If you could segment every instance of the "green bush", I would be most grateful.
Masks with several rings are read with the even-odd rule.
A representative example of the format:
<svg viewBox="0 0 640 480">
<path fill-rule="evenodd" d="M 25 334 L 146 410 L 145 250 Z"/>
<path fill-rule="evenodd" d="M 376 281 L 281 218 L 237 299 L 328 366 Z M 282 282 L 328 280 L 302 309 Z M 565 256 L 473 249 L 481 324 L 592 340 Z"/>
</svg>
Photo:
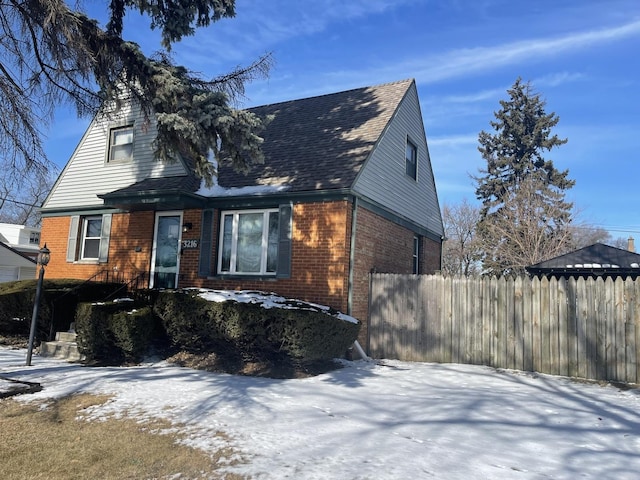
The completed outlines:
<svg viewBox="0 0 640 480">
<path fill-rule="evenodd" d="M 91 302 L 103 299 L 120 287 L 117 283 L 86 282 L 82 280 L 70 279 L 55 279 L 49 280 L 45 278 L 41 296 L 36 335 L 37 340 L 46 339 L 50 331 L 68 330 L 71 319 L 73 319 L 78 302 Z M 0 334 L 23 335 L 28 335 L 33 311 L 37 281 L 32 279 L 13 282 L 0 283 Z"/>
<path fill-rule="evenodd" d="M 147 353 L 153 340 L 158 336 L 157 321 L 150 306 L 136 304 L 132 302 L 110 302 L 106 303 L 82 303 L 78 305 L 75 318 L 78 348 L 88 362 L 97 362 L 103 364 L 119 364 L 125 362 L 137 362 Z"/>
<path fill-rule="evenodd" d="M 245 360 L 268 360 L 283 356 L 300 363 L 304 363 L 341 357 L 356 339 L 359 329 L 359 324 L 344 321 L 325 313 L 298 309 L 264 308 L 256 304 L 246 303 L 206 301 L 192 291 L 167 291 L 159 293 L 153 309 L 162 321 L 165 330 L 173 345 L 186 351 L 203 353 L 223 349 L 233 352 Z"/>
<path fill-rule="evenodd" d="M 31 320 L 33 314 L 36 286 L 36 280 L 25 280 L 21 281 L 0 283 L 0 334 L 13 335 L 29 335 Z M 51 307 L 47 299 L 46 284 L 42 291 L 37 326 L 38 331 L 46 331 L 51 315 Z"/>
</svg>

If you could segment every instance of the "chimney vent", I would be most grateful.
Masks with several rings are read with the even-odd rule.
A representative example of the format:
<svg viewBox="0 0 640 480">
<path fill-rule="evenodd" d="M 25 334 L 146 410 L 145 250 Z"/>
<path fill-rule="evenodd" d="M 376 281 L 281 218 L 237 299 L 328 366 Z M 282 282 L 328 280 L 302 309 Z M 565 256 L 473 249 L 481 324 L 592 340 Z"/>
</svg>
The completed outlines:
<svg viewBox="0 0 640 480">
<path fill-rule="evenodd" d="M 635 252 L 634 238 L 630 236 L 628 239 L 628 243 L 627 247 L 628 251 L 636 253 Z"/>
</svg>

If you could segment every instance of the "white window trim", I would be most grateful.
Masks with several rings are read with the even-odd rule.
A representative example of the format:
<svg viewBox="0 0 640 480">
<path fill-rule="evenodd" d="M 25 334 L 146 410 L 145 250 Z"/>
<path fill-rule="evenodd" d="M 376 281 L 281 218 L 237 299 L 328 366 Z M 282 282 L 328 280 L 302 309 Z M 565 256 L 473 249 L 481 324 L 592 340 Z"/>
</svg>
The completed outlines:
<svg viewBox="0 0 640 480">
<path fill-rule="evenodd" d="M 115 163 L 113 164 L 131 162 L 133 159 L 133 154 L 135 138 L 135 129 L 133 123 L 124 123 L 120 125 L 114 125 L 109 128 L 108 144 L 107 149 L 107 155 L 106 159 L 107 163 Z M 127 129 L 131 129 L 131 154 L 129 158 L 119 159 L 112 159 L 112 149 L 114 146 L 114 134 L 118 131 L 126 130 Z M 128 145 L 129 143 L 125 144 L 120 145 Z"/>
<path fill-rule="evenodd" d="M 178 231 L 178 248 L 181 249 L 182 239 L 183 211 L 162 211 L 155 214 L 153 239 L 151 261 L 149 284 L 149 288 L 154 288 L 156 268 L 157 245 L 158 229 L 159 218 L 165 216 L 179 216 L 179 223 L 180 227 Z M 180 266 L 181 255 L 179 250 L 177 257 L 176 270 L 176 280 L 175 285 L 177 289 L 180 276 L 180 272 L 181 264 Z"/>
<path fill-rule="evenodd" d="M 86 216 L 82 217 L 81 249 L 80 254 L 79 260 L 84 261 L 84 260 L 95 261 L 99 261 L 99 252 L 100 248 L 101 234 L 96 237 L 87 237 L 87 231 L 89 220 L 100 220 L 100 231 L 102 231 L 102 225 L 103 219 L 102 215 L 96 215 L 94 216 Z M 86 240 L 98 240 L 98 256 L 94 257 L 85 257 L 85 250 Z"/>
<path fill-rule="evenodd" d="M 269 209 L 231 210 L 224 210 L 220 212 L 220 226 L 218 248 L 218 255 L 217 270 L 218 274 L 228 276 L 276 276 L 277 272 L 270 272 L 266 271 L 267 263 L 268 240 L 269 228 L 269 215 L 273 213 L 279 215 L 279 208 L 271 208 Z M 237 250 L 238 230 L 239 214 L 263 213 L 263 216 L 260 270 L 259 272 L 237 272 Z M 225 223 L 224 220 L 226 215 L 233 215 L 232 226 L 232 236 L 231 255 L 229 271 L 222 271 L 222 265 L 223 257 L 222 253 L 224 246 L 224 227 Z"/>
<path fill-rule="evenodd" d="M 40 232 L 30 232 L 29 239 L 29 244 L 32 245 L 39 245 L 40 243 Z"/>
</svg>

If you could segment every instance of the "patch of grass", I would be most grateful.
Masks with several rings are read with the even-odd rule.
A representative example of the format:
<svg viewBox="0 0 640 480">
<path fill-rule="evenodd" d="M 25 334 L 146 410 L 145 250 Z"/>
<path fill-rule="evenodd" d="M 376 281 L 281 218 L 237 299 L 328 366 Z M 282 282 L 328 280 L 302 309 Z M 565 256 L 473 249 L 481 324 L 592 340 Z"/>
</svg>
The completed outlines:
<svg viewBox="0 0 640 480">
<path fill-rule="evenodd" d="M 205 452 L 178 443 L 181 437 L 178 433 L 152 433 L 160 431 L 177 431 L 176 426 L 162 421 L 142 422 L 132 419 L 87 420 L 82 418 L 87 408 L 107 402 L 108 397 L 84 394 L 67 397 L 44 405 L 35 403 L 22 403 L 12 399 L 0 400 L 0 462 L 3 480 L 90 478 L 111 479 L 221 479 L 234 480 L 246 477 L 219 472 L 222 465 L 227 465 L 234 453 L 230 448 L 214 452 Z"/>
</svg>

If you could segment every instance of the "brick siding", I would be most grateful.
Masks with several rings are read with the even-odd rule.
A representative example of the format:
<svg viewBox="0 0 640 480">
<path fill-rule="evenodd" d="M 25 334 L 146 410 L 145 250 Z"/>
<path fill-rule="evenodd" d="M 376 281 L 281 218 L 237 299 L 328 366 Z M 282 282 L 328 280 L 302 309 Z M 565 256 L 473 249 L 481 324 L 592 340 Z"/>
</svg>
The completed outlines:
<svg viewBox="0 0 640 480">
<path fill-rule="evenodd" d="M 367 344 L 368 333 L 367 327 L 369 304 L 369 276 L 371 272 L 390 273 L 402 273 L 409 274 L 413 273 L 414 232 L 390 221 L 365 208 L 358 208 L 357 215 L 353 288 L 352 315 L 363 321 L 363 327 L 360 332 L 359 341 L 364 348 Z M 419 273 L 432 273 L 440 269 L 440 243 L 421 236 L 419 267 Z"/>
<path fill-rule="evenodd" d="M 181 284 L 221 289 L 256 289 L 276 292 L 281 295 L 327 305 L 346 312 L 348 307 L 349 246 L 350 242 L 351 207 L 348 201 L 295 204 L 293 213 L 292 276 L 288 279 L 268 278 L 264 279 L 212 278 L 204 279 L 197 276 L 198 251 L 185 252 L 181 261 Z M 216 258 L 219 221 L 217 214 L 214 223 L 215 227 L 212 257 Z M 215 272 L 216 264 L 211 268 Z"/>
<path fill-rule="evenodd" d="M 100 272 L 106 270 L 112 272 L 126 272 L 128 277 L 136 272 L 149 272 L 152 247 L 155 213 L 151 211 L 132 213 L 113 214 L 110 234 L 108 262 L 104 263 L 92 262 L 78 262 L 70 263 L 66 261 L 67 253 L 67 244 L 71 217 L 45 217 L 42 222 L 41 243 L 46 243 L 51 252 L 51 259 L 46 272 L 47 278 L 66 278 L 87 279 Z"/>
<path fill-rule="evenodd" d="M 353 209 L 350 201 L 337 201 L 296 204 L 293 211 L 292 276 L 287 279 L 265 278 L 225 278 L 215 275 L 215 262 L 218 245 L 219 211 L 215 215 L 212 248 L 212 276 L 207 278 L 198 276 L 200 249 L 183 250 L 180 260 L 179 286 L 190 286 L 223 289 L 244 289 L 261 290 L 330 306 L 348 313 L 348 294 L 351 232 Z M 108 263 L 66 263 L 66 252 L 70 217 L 47 217 L 43 219 L 41 238 L 52 251 L 51 261 L 47 269 L 47 278 L 88 278 L 102 270 L 118 271 L 128 270 L 150 272 L 155 216 L 153 211 L 113 214 Z M 357 213 L 355 257 L 351 314 L 364 323 L 359 339 L 362 346 L 366 346 L 369 296 L 369 272 L 412 273 L 414 232 L 360 206 Z M 440 243 L 421 236 L 420 273 L 432 273 L 440 268 Z M 183 233 L 183 239 L 201 239 L 202 210 L 184 210 L 183 223 L 192 223 L 192 230 Z"/>
</svg>

